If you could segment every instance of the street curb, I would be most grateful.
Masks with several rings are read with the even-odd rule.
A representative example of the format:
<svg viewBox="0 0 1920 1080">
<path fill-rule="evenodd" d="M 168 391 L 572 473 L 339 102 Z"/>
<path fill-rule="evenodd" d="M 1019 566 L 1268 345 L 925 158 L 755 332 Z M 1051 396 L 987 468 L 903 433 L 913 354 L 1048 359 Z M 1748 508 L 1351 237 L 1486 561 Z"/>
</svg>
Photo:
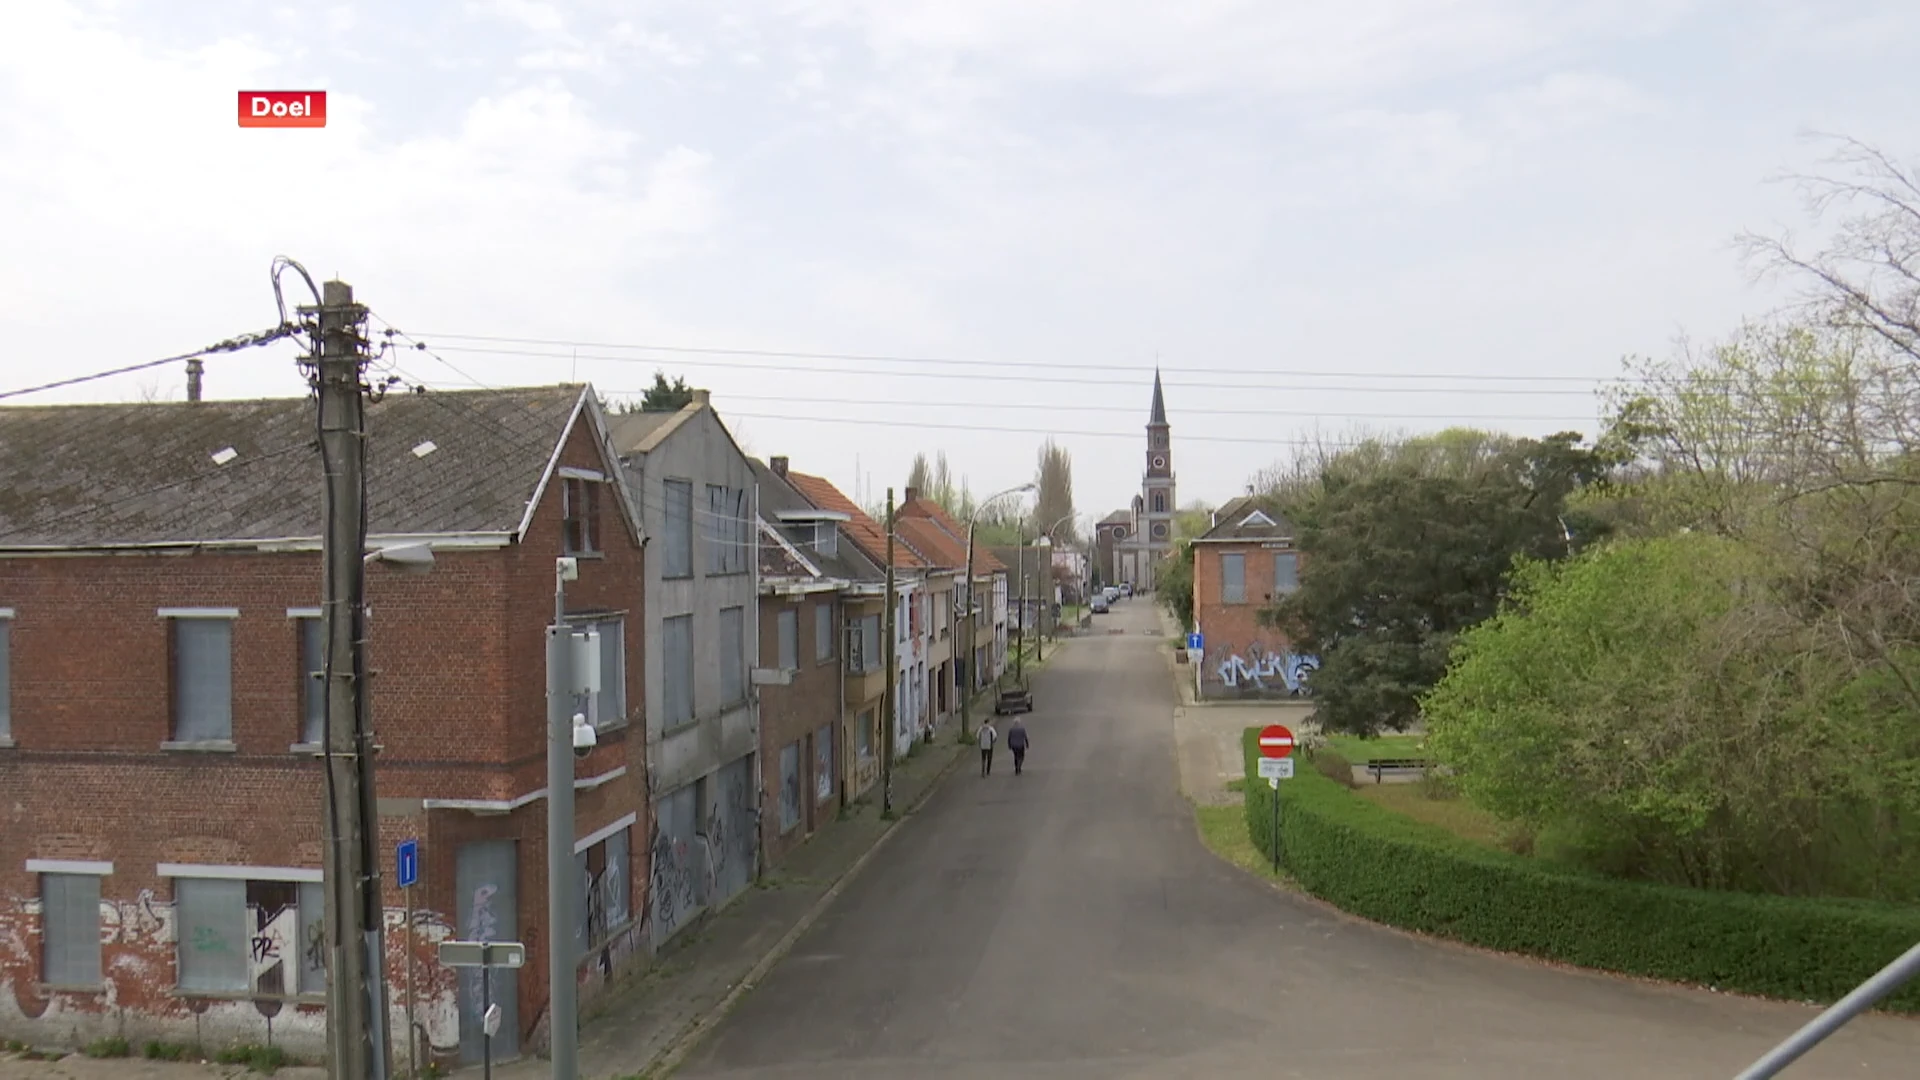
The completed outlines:
<svg viewBox="0 0 1920 1080">
<path fill-rule="evenodd" d="M 855 879 L 874 856 L 897 832 L 901 824 L 927 801 L 966 755 L 956 751 L 950 760 L 926 786 L 917 799 L 890 823 L 871 846 L 843 871 L 798 921 L 719 1002 L 691 1022 L 658 1054 L 635 1070 L 641 1076 L 667 1077 L 682 1063 L 706 1033 L 728 1015 L 737 1002 L 763 979 L 778 962 L 786 957 L 800 938 L 834 902 L 845 886 Z"/>
</svg>

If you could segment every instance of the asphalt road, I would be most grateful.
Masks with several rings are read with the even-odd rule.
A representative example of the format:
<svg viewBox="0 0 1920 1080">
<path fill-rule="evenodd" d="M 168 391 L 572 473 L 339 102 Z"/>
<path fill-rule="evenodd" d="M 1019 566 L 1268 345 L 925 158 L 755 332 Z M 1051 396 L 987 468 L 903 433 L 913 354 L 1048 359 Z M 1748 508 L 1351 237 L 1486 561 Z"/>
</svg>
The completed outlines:
<svg viewBox="0 0 1920 1080">
<path fill-rule="evenodd" d="M 1214 857 L 1198 839 L 1191 809 L 1178 793 L 1171 724 L 1174 697 L 1146 599 L 1127 602 L 1095 625 L 1129 632 L 1070 641 L 1037 679 L 1027 775 L 1015 777 L 1003 750 L 989 779 L 966 767 L 954 773 L 771 973 L 689 1058 L 677 1076 L 799 1078 L 1079 1078 L 1264 1076 L 1330 1078 L 1728 1078 L 1813 1014 L 1808 1009 L 1574 972 L 1428 941 L 1361 923 L 1283 893 Z M 1920 1023 L 1877 1017 L 1859 1021 L 1787 1072 L 1786 1077 L 1920 1077 Z"/>
</svg>

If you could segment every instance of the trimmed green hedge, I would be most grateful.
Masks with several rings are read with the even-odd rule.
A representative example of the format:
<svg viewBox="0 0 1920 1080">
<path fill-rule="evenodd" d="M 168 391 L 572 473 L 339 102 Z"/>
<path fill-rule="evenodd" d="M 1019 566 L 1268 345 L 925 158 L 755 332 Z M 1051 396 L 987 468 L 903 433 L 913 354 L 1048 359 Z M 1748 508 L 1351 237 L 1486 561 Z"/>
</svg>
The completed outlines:
<svg viewBox="0 0 1920 1080">
<path fill-rule="evenodd" d="M 1383 809 L 1310 769 L 1298 769 L 1293 780 L 1282 781 L 1281 833 L 1283 867 L 1309 892 L 1351 913 L 1376 921 L 1465 943 L 1605 970 L 1779 998 L 1831 1003 L 1920 941 L 1920 908 L 1844 900 L 1814 900 L 1704 891 L 1621 881 L 1475 845 L 1444 830 Z M 1271 859 L 1273 791 L 1257 775 L 1257 728 L 1244 732 L 1246 818 L 1252 841 Z M 1920 1013 L 1920 983 L 1909 983 L 1881 1007 Z"/>
</svg>

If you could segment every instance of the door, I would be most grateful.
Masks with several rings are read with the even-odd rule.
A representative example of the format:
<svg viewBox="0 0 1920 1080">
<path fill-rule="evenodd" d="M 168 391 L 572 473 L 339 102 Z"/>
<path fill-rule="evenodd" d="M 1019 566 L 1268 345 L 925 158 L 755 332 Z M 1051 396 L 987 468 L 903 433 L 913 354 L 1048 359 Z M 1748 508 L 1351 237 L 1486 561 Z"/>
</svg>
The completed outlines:
<svg viewBox="0 0 1920 1080">
<path fill-rule="evenodd" d="M 515 843 L 507 839 L 463 843 L 456 851 L 457 935 L 464 941 L 517 941 L 517 852 Z M 498 969 L 489 972 L 476 968 L 461 968 L 458 975 L 457 992 L 461 1061 L 468 1063 L 482 1062 L 485 1039 L 483 1025 L 483 989 L 490 991 L 491 1001 L 499 1006 L 503 1016 L 491 1050 L 496 1061 L 518 1056 L 517 971 Z M 491 977 L 491 988 L 483 987 L 483 978 Z"/>
<path fill-rule="evenodd" d="M 749 886 L 757 870 L 758 832 L 756 825 L 757 794 L 753 782 L 753 754 L 748 754 L 722 767 L 715 775 L 713 803 L 708 809 L 709 849 L 713 864 L 714 895 L 711 901 L 716 907 Z"/>
</svg>

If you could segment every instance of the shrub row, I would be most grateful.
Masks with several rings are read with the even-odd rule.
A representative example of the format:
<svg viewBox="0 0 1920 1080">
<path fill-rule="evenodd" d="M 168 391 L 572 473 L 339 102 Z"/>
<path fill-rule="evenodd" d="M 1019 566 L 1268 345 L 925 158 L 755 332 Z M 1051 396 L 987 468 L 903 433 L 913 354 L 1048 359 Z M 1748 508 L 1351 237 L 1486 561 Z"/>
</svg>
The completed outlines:
<svg viewBox="0 0 1920 1080">
<path fill-rule="evenodd" d="M 1435 826 L 1409 819 L 1359 797 L 1311 768 L 1282 783 L 1280 840 L 1282 865 L 1307 891 L 1352 914 L 1399 927 L 1502 951 L 1527 954 L 1592 968 L 1786 999 L 1831 1003 L 1920 941 L 1920 909 L 1859 901 L 1803 899 L 1685 889 L 1616 880 L 1476 845 Z M 1273 791 L 1257 777 L 1257 728 L 1244 734 L 1247 822 L 1252 841 L 1271 859 Z M 1883 1008 L 1920 1013 L 1920 983 L 1910 983 L 1882 1004 Z"/>
</svg>

